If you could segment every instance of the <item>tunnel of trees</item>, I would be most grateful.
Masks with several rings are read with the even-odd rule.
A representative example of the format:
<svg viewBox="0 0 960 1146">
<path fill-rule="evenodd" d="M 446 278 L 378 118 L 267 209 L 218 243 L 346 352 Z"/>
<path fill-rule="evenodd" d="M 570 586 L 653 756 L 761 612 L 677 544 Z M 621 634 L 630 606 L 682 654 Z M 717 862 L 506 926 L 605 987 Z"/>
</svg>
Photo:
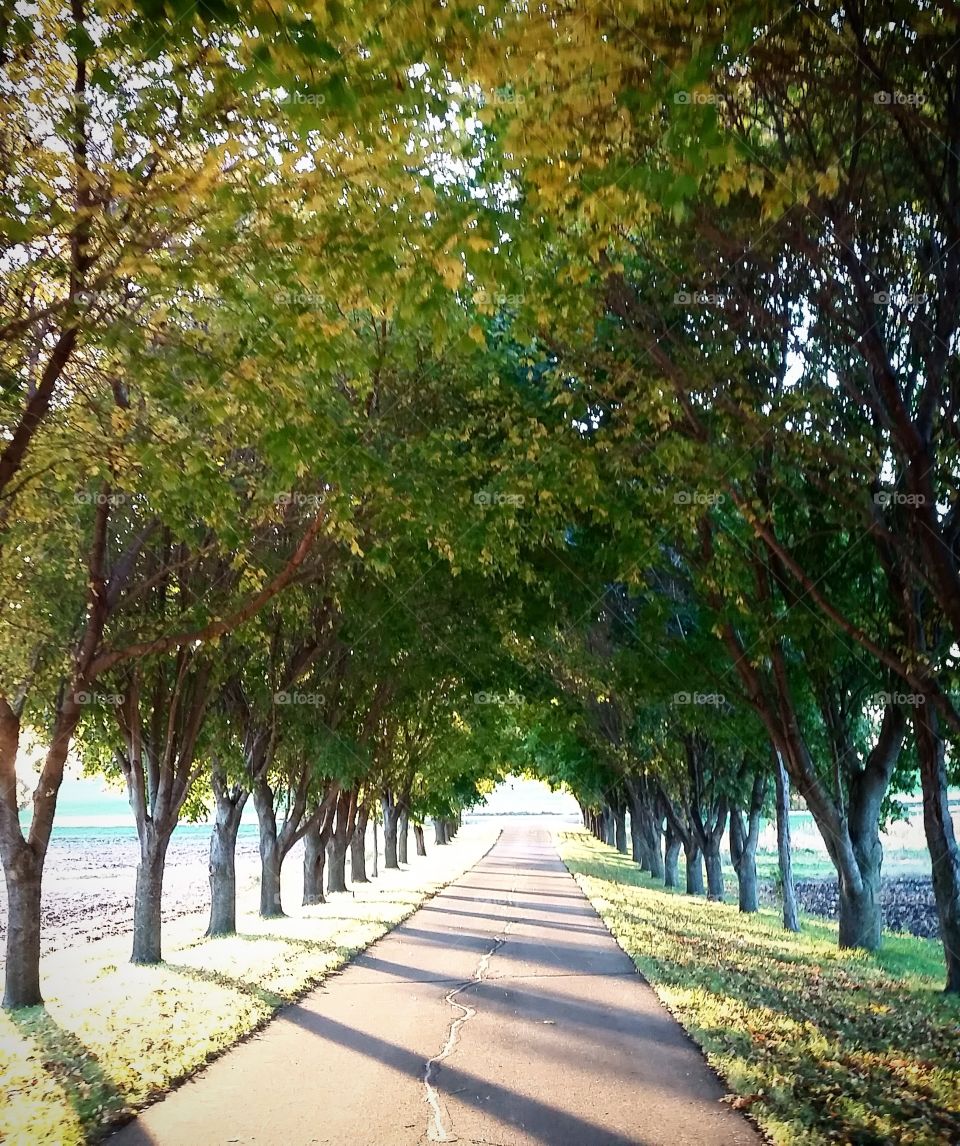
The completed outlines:
<svg viewBox="0 0 960 1146">
<path fill-rule="evenodd" d="M 131 958 L 162 959 L 160 900 L 167 847 L 179 821 L 212 816 L 209 935 L 236 928 L 236 828 L 249 802 L 259 822 L 262 914 L 281 914 L 280 871 L 294 844 L 304 841 L 304 903 L 365 879 L 364 830 L 377 824 L 387 869 L 449 842 L 466 810 L 506 773 L 526 770 L 576 795 L 587 827 L 669 886 L 720 899 L 730 853 L 743 912 L 758 909 L 756 851 L 761 817 L 780 823 L 785 928 L 797 927 L 785 810 L 797 799 L 811 812 L 839 881 L 839 944 L 873 950 L 881 943 L 881 828 L 904 793 L 920 792 L 949 991 L 960 992 L 960 856 L 948 805 L 960 734 L 960 516 L 958 328 L 960 324 L 960 73 L 956 13 L 900 0 L 800 8 L 783 3 L 575 8 L 557 3 L 424 10 L 368 4 L 271 10 L 242 2 L 167 14 L 155 6 L 42 2 L 10 9 L 0 23 L 0 284 L 0 848 L 9 904 L 5 1006 L 38 1003 L 43 869 L 68 758 L 126 787 L 140 844 Z M 25 795 L 15 764 L 28 745 L 43 749 L 34 791 Z"/>
</svg>

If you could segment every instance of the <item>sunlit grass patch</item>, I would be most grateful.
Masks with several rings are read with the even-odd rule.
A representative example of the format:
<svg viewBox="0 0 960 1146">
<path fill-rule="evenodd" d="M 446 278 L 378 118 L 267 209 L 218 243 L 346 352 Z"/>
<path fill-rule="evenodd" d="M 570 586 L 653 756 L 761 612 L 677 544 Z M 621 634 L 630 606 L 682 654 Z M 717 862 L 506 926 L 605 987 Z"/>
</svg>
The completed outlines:
<svg viewBox="0 0 960 1146">
<path fill-rule="evenodd" d="M 326 905 L 292 909 L 288 916 L 266 921 L 247 911 L 238 917 L 239 935 L 209 940 L 199 938 L 205 923 L 195 915 L 181 918 L 164 929 L 165 962 L 152 968 L 128 964 L 128 937 L 62 950 L 43 961 L 45 1007 L 0 1014 L 0 1141 L 21 1146 L 73 1146 L 100 1138 L 106 1131 L 269 1020 L 281 1006 L 296 999 L 415 910 L 425 898 L 472 866 L 491 845 L 496 833 L 488 828 L 465 829 L 452 846 L 437 850 L 412 867 L 335 897 Z"/>
<path fill-rule="evenodd" d="M 663 889 L 626 858 L 582 832 L 570 832 L 560 838 L 562 857 L 617 939 L 664 1002 L 704 1050 L 742 1107 L 746 1107 L 775 1142 L 797 1144 L 836 1142 L 873 1146 L 883 1143 L 940 1144 L 960 1142 L 960 1001 L 941 993 L 945 972 L 940 944 L 907 936 L 888 936 L 879 955 L 838 950 L 836 923 L 805 918 L 801 935 L 785 934 L 776 911 L 743 916 L 734 904 L 716 904 Z"/>
</svg>

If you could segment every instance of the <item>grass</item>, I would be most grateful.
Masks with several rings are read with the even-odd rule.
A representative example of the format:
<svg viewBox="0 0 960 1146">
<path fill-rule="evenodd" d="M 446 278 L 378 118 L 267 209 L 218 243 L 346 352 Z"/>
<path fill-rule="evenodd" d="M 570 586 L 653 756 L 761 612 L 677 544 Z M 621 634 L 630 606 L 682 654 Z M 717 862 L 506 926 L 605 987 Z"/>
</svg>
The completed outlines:
<svg viewBox="0 0 960 1146">
<path fill-rule="evenodd" d="M 427 898 L 475 863 L 496 838 L 492 828 L 467 828 L 446 848 L 436 850 L 404 871 L 382 873 L 380 880 L 311 908 L 289 908 L 290 916 L 266 921 L 248 912 L 240 914 L 238 935 L 211 940 L 198 939 L 206 920 L 189 915 L 166 926 L 164 936 L 165 963 L 149 968 L 127 963 L 129 936 L 65 949 L 43 960 L 45 1006 L 0 1015 L 0 1143 L 67 1146 L 93 1141 L 252 1032 L 410 914 Z"/>
<path fill-rule="evenodd" d="M 701 1047 L 734 1096 L 733 1105 L 749 1111 L 774 1143 L 802 1146 L 824 1143 L 847 1143 L 859 1146 L 900 1143 L 922 1146 L 960 1142 L 960 1000 L 943 995 L 944 967 L 941 945 L 932 941 L 888 934 L 878 955 L 838 950 L 836 924 L 804 916 L 800 935 L 784 933 L 776 911 L 741 916 L 734 904 L 716 904 L 663 889 L 623 856 L 582 832 L 568 832 L 559 839 L 563 859 L 612 932 L 660 998 Z"/>
</svg>

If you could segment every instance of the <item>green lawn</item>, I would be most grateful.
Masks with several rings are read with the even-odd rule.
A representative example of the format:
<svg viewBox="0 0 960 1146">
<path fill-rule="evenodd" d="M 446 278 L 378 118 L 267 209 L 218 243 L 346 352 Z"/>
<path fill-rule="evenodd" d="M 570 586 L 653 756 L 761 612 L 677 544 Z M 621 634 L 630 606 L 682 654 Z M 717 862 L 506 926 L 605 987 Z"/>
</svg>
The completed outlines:
<svg viewBox="0 0 960 1146">
<path fill-rule="evenodd" d="M 289 917 L 264 921 L 248 910 L 238 916 L 239 935 L 215 940 L 198 939 L 206 920 L 187 915 L 164 929 L 166 962 L 153 968 L 129 965 L 128 936 L 63 950 L 43 960 L 45 1007 L 0 1014 L 0 1141 L 23 1146 L 70 1146 L 98 1139 L 106 1131 L 267 1021 L 284 1004 L 295 999 L 411 913 L 429 896 L 473 865 L 493 842 L 497 832 L 487 827 L 467 827 L 449 847 L 438 848 L 403 871 L 383 873 L 379 880 L 312 908 L 288 907 Z"/>
<path fill-rule="evenodd" d="M 735 1097 L 733 1103 L 749 1111 L 776 1143 L 943 1144 L 960 1142 L 960 1000 L 942 995 L 943 951 L 935 942 L 890 934 L 878 956 L 838 951 L 836 924 L 804 917 L 802 935 L 785 934 L 775 911 L 742 916 L 734 904 L 717 904 L 667 891 L 639 871 L 629 859 L 581 832 L 568 832 L 560 838 L 562 857 L 613 933 L 662 1000 L 703 1049 Z"/>
</svg>

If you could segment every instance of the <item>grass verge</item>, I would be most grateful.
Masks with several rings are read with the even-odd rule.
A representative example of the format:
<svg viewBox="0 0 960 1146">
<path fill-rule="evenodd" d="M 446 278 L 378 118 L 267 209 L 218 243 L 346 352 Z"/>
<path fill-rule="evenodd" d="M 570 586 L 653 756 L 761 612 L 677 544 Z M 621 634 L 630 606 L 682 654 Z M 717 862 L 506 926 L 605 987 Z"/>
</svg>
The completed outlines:
<svg viewBox="0 0 960 1146">
<path fill-rule="evenodd" d="M 376 882 L 330 898 L 329 904 L 296 909 L 281 919 L 263 920 L 248 911 L 238 916 L 238 935 L 212 940 L 198 939 L 206 920 L 187 915 L 165 928 L 165 962 L 150 968 L 127 963 L 129 936 L 66 949 L 46 958 L 42 966 L 45 1006 L 0 1015 L 0 1143 L 67 1146 L 93 1141 L 265 1023 L 282 1006 L 297 999 L 417 909 L 430 896 L 474 865 L 489 848 L 498 833 L 487 827 L 465 827 L 454 842 L 400 872 L 384 872 Z"/>
<path fill-rule="evenodd" d="M 636 868 L 630 860 L 583 832 L 568 832 L 558 837 L 562 858 L 615 937 L 662 1000 L 700 1046 L 733 1093 L 733 1105 L 748 1110 L 775 1143 L 796 1146 L 838 1142 L 864 1146 L 894 1143 L 928 1146 L 960 1142 L 960 1000 L 943 995 L 943 951 L 936 942 L 889 934 L 877 955 L 837 949 L 837 924 L 805 916 L 800 935 L 785 933 L 775 911 L 741 916 L 735 905 L 711 903 L 666 890 Z"/>
</svg>

